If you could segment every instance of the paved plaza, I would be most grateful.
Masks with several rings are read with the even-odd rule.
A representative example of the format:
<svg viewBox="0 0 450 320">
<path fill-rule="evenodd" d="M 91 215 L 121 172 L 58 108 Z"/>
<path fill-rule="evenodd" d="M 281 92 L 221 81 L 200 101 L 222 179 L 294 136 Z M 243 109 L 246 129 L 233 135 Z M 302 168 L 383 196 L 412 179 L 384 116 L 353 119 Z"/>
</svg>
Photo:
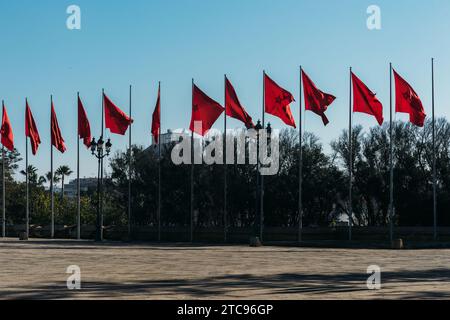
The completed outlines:
<svg viewBox="0 0 450 320">
<path fill-rule="evenodd" d="M 0 299 L 262 299 L 425 299 L 450 298 L 450 250 L 401 250 L 329 249 L 281 247 L 216 246 L 176 244 L 139 244 L 109 243 L 97 244 L 90 242 L 34 240 L 22 242 L 12 239 L 0 240 Z M 371 265 L 378 265 L 382 271 L 381 277 L 382 289 L 373 291 L 367 289 L 367 268 Z M 70 275 L 66 273 L 67 267 L 75 264 L 81 268 L 81 290 L 67 290 L 66 280 Z"/>
</svg>

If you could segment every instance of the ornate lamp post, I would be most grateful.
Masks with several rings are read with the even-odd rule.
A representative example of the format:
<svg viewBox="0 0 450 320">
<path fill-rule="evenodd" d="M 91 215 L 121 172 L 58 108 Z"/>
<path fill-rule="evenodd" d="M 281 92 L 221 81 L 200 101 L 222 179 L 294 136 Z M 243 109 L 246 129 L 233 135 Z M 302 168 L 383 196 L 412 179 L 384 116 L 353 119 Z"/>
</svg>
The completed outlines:
<svg viewBox="0 0 450 320">
<path fill-rule="evenodd" d="M 260 141 L 260 131 L 264 129 L 262 125 L 259 119 L 255 128 L 257 135 L 257 188 L 256 207 L 255 224 L 254 222 L 255 233 L 255 237 L 260 241 L 262 241 L 263 230 L 264 218 L 264 201 L 263 203 L 264 195 L 264 179 L 260 172 L 260 166 L 261 166 L 259 157 Z M 266 129 L 269 141 L 272 132 L 272 128 L 269 122 Z M 259 218 L 259 224 L 258 221 L 258 216 Z"/>
<path fill-rule="evenodd" d="M 105 145 L 102 135 L 97 142 L 94 137 L 91 143 L 91 150 L 92 154 L 98 159 L 98 174 L 97 193 L 98 199 L 97 206 L 96 233 L 95 240 L 99 242 L 103 241 L 103 178 L 103 159 L 109 156 L 111 150 L 112 144 L 109 138 Z"/>
</svg>

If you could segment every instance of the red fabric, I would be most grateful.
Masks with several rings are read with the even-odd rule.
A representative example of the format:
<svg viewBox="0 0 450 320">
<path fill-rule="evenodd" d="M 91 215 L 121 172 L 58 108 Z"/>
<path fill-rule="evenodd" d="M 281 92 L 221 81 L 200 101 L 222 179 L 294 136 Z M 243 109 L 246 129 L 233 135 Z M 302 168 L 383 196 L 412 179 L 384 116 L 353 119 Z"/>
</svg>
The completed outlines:
<svg viewBox="0 0 450 320">
<path fill-rule="evenodd" d="M 40 144 L 41 142 L 37 127 L 30 109 L 30 108 L 27 101 L 26 104 L 25 125 L 25 133 L 26 137 L 30 138 L 30 139 L 32 150 L 33 155 L 36 155 Z"/>
<path fill-rule="evenodd" d="M 133 122 L 133 120 L 121 110 L 104 94 L 105 118 L 105 122 L 106 128 L 110 129 L 111 133 L 122 135 L 126 135 L 125 134 L 128 128 Z"/>
<path fill-rule="evenodd" d="M 161 119 L 160 100 L 160 88 L 158 88 L 158 95 L 156 104 L 155 109 L 152 116 L 152 127 L 151 131 L 154 139 L 157 144 L 159 142 L 159 138 L 161 126 Z"/>
<path fill-rule="evenodd" d="M 78 133 L 79 139 L 83 139 L 84 146 L 85 145 L 88 149 L 91 145 L 92 137 L 91 133 L 90 124 L 85 110 L 81 100 L 79 96 L 78 98 Z"/>
<path fill-rule="evenodd" d="M 265 112 L 273 115 L 278 117 L 286 124 L 295 128 L 296 128 L 295 120 L 294 119 L 290 108 L 290 104 L 295 100 L 292 94 L 286 90 L 282 88 L 277 84 L 266 74 L 264 79 L 265 87 Z"/>
<path fill-rule="evenodd" d="M 313 112 L 320 116 L 325 126 L 329 123 L 329 121 L 325 114 L 325 112 L 330 104 L 331 105 L 336 98 L 333 95 L 325 93 L 318 89 L 316 86 L 306 74 L 302 69 L 303 90 L 305 97 L 305 109 Z"/>
<path fill-rule="evenodd" d="M 410 122 L 417 126 L 422 127 L 424 126 L 426 115 L 421 101 L 419 97 L 412 87 L 394 70 L 393 70 L 395 78 L 396 102 L 396 112 L 403 113 L 408 113 L 410 117 Z"/>
<path fill-rule="evenodd" d="M 229 80 L 225 77 L 225 99 L 226 115 L 241 121 L 244 123 L 247 129 L 254 128 L 255 126 L 251 118 L 245 110 L 241 104 L 238 98 L 234 88 Z"/>
<path fill-rule="evenodd" d="M 3 104 L 2 126 L 1 124 L 1 144 L 9 150 L 12 151 L 14 150 L 14 137 L 11 124 L 6 110 L 6 108 Z"/>
<path fill-rule="evenodd" d="M 66 150 L 65 142 L 62 136 L 59 126 L 56 114 L 54 108 L 53 102 L 52 101 L 51 108 L 51 141 L 52 145 L 56 147 L 63 154 Z"/>
<path fill-rule="evenodd" d="M 223 113 L 224 109 L 220 104 L 209 97 L 195 85 L 193 87 L 193 97 L 192 116 L 190 126 L 190 130 L 200 135 L 204 136 L 211 128 L 219 116 Z M 195 122 L 201 122 L 202 122 L 201 130 L 194 127 Z"/>
<path fill-rule="evenodd" d="M 353 94 L 353 111 L 356 112 L 367 113 L 365 114 L 373 115 L 377 120 L 380 126 L 383 124 L 383 107 L 381 103 L 373 92 L 352 72 Z"/>
</svg>

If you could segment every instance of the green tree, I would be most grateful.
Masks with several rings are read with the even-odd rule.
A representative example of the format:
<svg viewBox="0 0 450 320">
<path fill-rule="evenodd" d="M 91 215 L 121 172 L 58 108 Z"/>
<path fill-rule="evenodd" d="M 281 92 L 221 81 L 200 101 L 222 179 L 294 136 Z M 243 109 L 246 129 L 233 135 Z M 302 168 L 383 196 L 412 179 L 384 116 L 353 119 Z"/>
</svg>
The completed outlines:
<svg viewBox="0 0 450 320">
<path fill-rule="evenodd" d="M 64 196 L 64 193 L 65 177 L 69 177 L 73 172 L 67 165 L 61 165 L 55 172 L 55 173 L 61 180 L 61 197 L 63 200 Z"/>
<path fill-rule="evenodd" d="M 6 147 L 5 150 L 5 159 L 4 157 L 5 163 L 5 177 L 7 181 L 11 182 L 14 181 L 13 176 L 15 172 L 18 168 L 19 166 L 18 164 L 22 159 L 19 152 L 15 149 L 12 151 L 6 150 Z M 0 165 L 2 164 L 3 158 L 0 161 Z"/>
<path fill-rule="evenodd" d="M 34 185 L 38 185 L 38 176 L 37 169 L 36 167 L 32 165 L 28 165 L 27 169 L 26 167 L 26 172 L 25 170 L 21 170 L 20 173 L 24 176 L 26 177 L 28 174 L 28 180 L 30 184 Z"/>
<path fill-rule="evenodd" d="M 53 176 L 53 183 L 56 184 L 60 182 L 61 180 L 60 176 L 58 174 L 54 173 Z M 45 175 L 46 181 L 47 182 L 49 183 L 49 187 L 50 187 L 51 179 L 52 175 L 50 171 Z"/>
</svg>

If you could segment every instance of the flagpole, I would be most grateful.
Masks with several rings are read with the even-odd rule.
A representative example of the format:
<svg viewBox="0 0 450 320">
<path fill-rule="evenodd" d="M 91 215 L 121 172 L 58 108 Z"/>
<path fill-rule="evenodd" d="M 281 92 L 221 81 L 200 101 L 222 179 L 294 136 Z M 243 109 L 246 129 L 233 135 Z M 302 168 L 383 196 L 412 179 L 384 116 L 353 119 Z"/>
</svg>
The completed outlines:
<svg viewBox="0 0 450 320">
<path fill-rule="evenodd" d="M 54 182 L 53 175 L 53 141 L 50 142 L 51 152 L 50 151 L 51 158 L 50 156 L 51 162 L 51 171 L 50 186 L 51 204 L 51 237 L 53 240 L 54 236 L 54 190 L 53 186 Z M 51 94 L 51 108 L 53 105 L 53 97 Z M 51 124 L 52 122 L 52 116 L 51 118 Z M 53 129 L 51 127 L 50 131 Z M 52 136 L 52 131 L 51 133 Z"/>
<path fill-rule="evenodd" d="M 2 237 L 5 238 L 6 236 L 6 215 L 5 196 L 5 152 L 3 144 L 2 146 Z M 2 99 L 2 108 L 4 108 L 4 102 Z"/>
<path fill-rule="evenodd" d="M 394 198 L 393 200 L 394 194 L 393 186 L 394 180 L 393 157 L 393 118 L 392 83 L 392 63 L 390 63 L 390 128 L 389 132 L 390 140 L 390 196 L 389 211 L 390 233 L 390 240 L 392 244 L 393 238 L 393 229 L 394 209 Z"/>
<path fill-rule="evenodd" d="M 226 244 L 227 240 L 227 231 L 228 226 L 227 217 L 227 158 L 226 160 L 227 154 L 226 146 L 227 136 L 227 117 L 226 84 L 227 77 L 225 73 L 224 78 L 224 105 L 225 109 L 224 116 L 224 131 L 223 148 L 224 170 L 224 207 L 223 212 L 224 234 L 224 241 Z"/>
<path fill-rule="evenodd" d="M 80 200 L 81 196 L 80 191 L 80 138 L 78 128 L 77 129 L 77 240 L 81 239 L 81 204 Z M 79 125 L 79 112 L 77 108 L 77 122 Z M 77 104 L 79 100 L 80 99 L 79 94 L 79 92 L 77 92 Z"/>
<path fill-rule="evenodd" d="M 348 231 L 349 241 L 353 240 L 352 239 L 352 221 L 353 217 L 352 196 L 353 162 L 352 129 L 352 76 L 351 78 L 352 73 L 352 69 L 350 66 L 349 81 L 349 200 L 348 227 Z"/>
<path fill-rule="evenodd" d="M 6 236 L 6 208 L 5 203 L 6 199 L 5 198 L 5 189 L 6 185 L 5 180 L 5 152 L 3 144 L 2 147 L 2 237 L 5 238 Z"/>
<path fill-rule="evenodd" d="M 5 152 L 3 144 L 2 147 L 2 238 L 6 238 L 6 215 L 5 196 Z M 4 102 L 2 99 L 2 107 L 4 110 Z"/>
<path fill-rule="evenodd" d="M 103 241 L 103 174 L 104 176 L 103 167 L 104 159 L 105 158 L 101 157 L 100 162 L 100 189 L 99 195 L 100 219 L 99 223 L 100 229 L 100 241 Z M 102 121 L 101 130 L 101 137 L 103 141 L 104 131 L 104 89 L 102 89 L 102 116 L 101 123 Z"/>
<path fill-rule="evenodd" d="M 29 238 L 29 181 L 28 162 L 28 138 L 27 135 L 25 140 L 26 142 L 26 171 L 25 169 L 26 175 L 26 231 L 25 231 L 27 241 Z M 28 105 L 27 101 L 27 97 L 26 100 L 26 106 Z"/>
<path fill-rule="evenodd" d="M 2 238 L 5 238 L 6 236 L 6 224 L 5 201 L 5 172 L 4 174 L 5 168 L 5 164 L 4 166 L 5 158 L 5 154 L 4 147 L 2 144 Z"/>
<path fill-rule="evenodd" d="M 302 131 L 303 127 L 302 122 L 302 66 L 300 66 L 300 70 L 299 101 L 299 187 L 298 210 L 298 242 L 302 242 L 303 230 L 303 208 L 302 197 L 303 175 L 303 152 L 302 148 L 303 142 L 302 144 L 303 135 Z"/>
<path fill-rule="evenodd" d="M 160 110 L 159 117 L 160 127 L 159 125 L 158 140 L 158 209 L 157 213 L 158 217 L 158 241 L 161 242 L 161 108 Z M 161 82 L 159 82 L 158 89 L 158 95 L 160 106 L 158 107 L 161 107 Z"/>
<path fill-rule="evenodd" d="M 260 239 L 261 243 L 263 242 L 264 220 L 264 176 L 260 174 L 260 172 L 257 173 L 260 175 Z M 265 89 L 266 91 L 265 84 L 265 76 L 266 74 L 264 69 L 263 72 L 263 93 L 262 114 L 262 125 L 263 129 L 261 130 L 265 130 Z M 259 155 L 256 156 L 259 158 Z"/>
<path fill-rule="evenodd" d="M 434 240 L 437 240 L 438 235 L 437 228 L 437 183 L 436 160 L 436 146 L 435 123 L 435 103 L 434 70 L 434 57 L 431 61 L 432 67 L 432 127 L 433 161 L 433 219 L 434 223 L 433 228 Z"/>
<path fill-rule="evenodd" d="M 130 123 L 129 132 L 129 150 L 128 171 L 128 238 L 131 239 L 131 221 L 132 217 L 131 200 L 131 183 L 132 175 L 131 171 L 132 153 L 132 123 Z M 130 84 L 129 91 L 129 116 L 131 119 L 132 115 L 132 87 Z"/>
<path fill-rule="evenodd" d="M 192 131 L 191 134 L 191 166 L 190 185 L 191 183 L 190 192 L 190 241 L 192 244 L 193 240 L 193 228 L 194 222 L 193 224 L 194 210 L 194 157 L 194 131 Z M 194 87 L 194 79 L 192 79 L 192 106 L 194 102 L 194 97 L 193 93 Z M 193 123 L 194 127 L 193 130 L 195 127 L 195 122 L 194 125 Z"/>
</svg>

